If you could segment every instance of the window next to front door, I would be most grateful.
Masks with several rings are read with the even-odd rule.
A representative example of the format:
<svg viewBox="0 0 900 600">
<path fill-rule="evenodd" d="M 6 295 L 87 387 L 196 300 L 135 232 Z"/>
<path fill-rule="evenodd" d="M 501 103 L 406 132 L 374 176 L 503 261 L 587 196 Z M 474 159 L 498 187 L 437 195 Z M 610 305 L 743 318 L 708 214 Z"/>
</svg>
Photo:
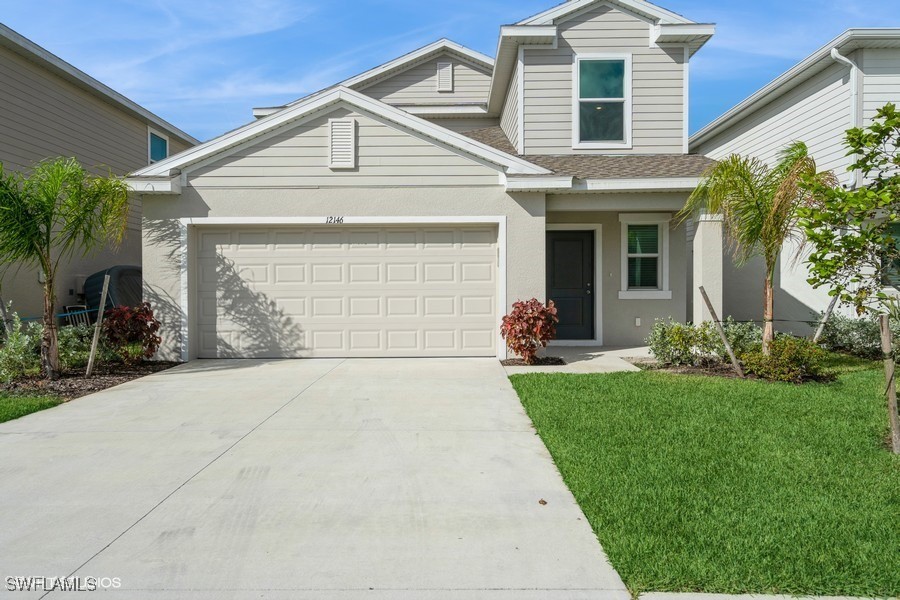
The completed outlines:
<svg viewBox="0 0 900 600">
<path fill-rule="evenodd" d="M 590 54 L 576 56 L 574 66 L 573 149 L 616 149 L 629 148 L 631 143 L 631 55 Z"/>
<path fill-rule="evenodd" d="M 669 284 L 669 230 L 671 215 L 655 213 L 620 214 L 621 230 L 621 260 L 622 278 L 619 300 L 668 300 L 673 297 Z"/>
</svg>

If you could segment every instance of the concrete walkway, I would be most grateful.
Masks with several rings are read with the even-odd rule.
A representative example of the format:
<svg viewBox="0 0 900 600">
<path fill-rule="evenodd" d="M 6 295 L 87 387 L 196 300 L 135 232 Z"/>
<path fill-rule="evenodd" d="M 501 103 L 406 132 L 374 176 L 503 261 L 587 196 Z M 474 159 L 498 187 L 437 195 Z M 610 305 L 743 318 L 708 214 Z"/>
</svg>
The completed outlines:
<svg viewBox="0 0 900 600">
<path fill-rule="evenodd" d="M 447 598 L 559 599 L 630 598 L 527 418 L 500 365 L 494 360 L 320 360 L 312 361 L 199 361 L 0 426 L 0 575 L 8 576 L 84 576 L 120 578 L 122 588 L 104 598 L 442 599 Z M 43 594 L 14 593 L 14 598 L 37 598 Z"/>
<path fill-rule="evenodd" d="M 507 374 L 552 373 L 585 374 L 623 372 L 636 372 L 641 370 L 626 359 L 637 358 L 647 359 L 650 355 L 649 348 L 641 347 L 618 348 L 557 346 L 553 345 L 542 351 L 541 355 L 559 357 L 564 359 L 568 363 L 564 366 L 521 366 L 505 367 Z"/>
</svg>

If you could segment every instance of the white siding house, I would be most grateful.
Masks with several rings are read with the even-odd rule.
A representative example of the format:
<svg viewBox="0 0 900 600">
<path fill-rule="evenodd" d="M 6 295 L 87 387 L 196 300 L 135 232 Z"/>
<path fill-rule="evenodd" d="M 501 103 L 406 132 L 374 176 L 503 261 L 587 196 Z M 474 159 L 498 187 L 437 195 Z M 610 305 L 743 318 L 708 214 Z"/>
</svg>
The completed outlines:
<svg viewBox="0 0 900 600">
<path fill-rule="evenodd" d="M 852 161 L 845 147 L 845 134 L 848 129 L 869 124 L 877 108 L 889 102 L 900 103 L 900 29 L 850 29 L 693 136 L 690 141 L 690 150 L 717 160 L 732 154 L 755 157 L 774 165 L 780 150 L 796 140 L 807 144 L 820 169 L 833 171 L 846 187 L 858 185 L 855 174 L 847 170 Z M 803 262 L 807 250 L 794 246 L 784 248 L 776 278 L 776 318 L 790 321 L 777 324 L 780 329 L 804 333 L 810 328 L 803 322 L 814 321 L 827 307 L 830 300 L 826 289 L 813 289 L 807 282 L 808 274 Z M 723 266 L 724 312 L 740 320 L 760 320 L 762 315 L 762 284 L 764 270 L 761 259 L 739 269 L 726 257 Z"/>
</svg>

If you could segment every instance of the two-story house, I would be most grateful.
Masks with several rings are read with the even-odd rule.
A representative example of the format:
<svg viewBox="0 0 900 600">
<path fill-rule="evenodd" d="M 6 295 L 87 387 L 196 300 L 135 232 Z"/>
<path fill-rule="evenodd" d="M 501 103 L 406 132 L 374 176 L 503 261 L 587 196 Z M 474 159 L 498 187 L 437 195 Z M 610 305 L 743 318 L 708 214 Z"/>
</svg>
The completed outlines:
<svg viewBox="0 0 900 600">
<path fill-rule="evenodd" d="M 854 159 L 847 155 L 846 131 L 853 127 L 864 127 L 870 124 L 878 108 L 890 102 L 900 105 L 900 29 L 896 28 L 849 29 L 698 132 L 690 140 L 691 150 L 717 160 L 732 154 L 755 157 L 771 165 L 777 162 L 778 152 L 795 141 L 805 141 L 821 170 L 831 170 L 849 190 L 864 184 L 859 173 L 848 170 Z M 826 288 L 813 289 L 808 283 L 808 271 L 803 259 L 809 249 L 795 240 L 783 250 L 776 276 L 776 310 L 779 329 L 805 334 L 821 312 L 825 311 L 831 300 Z M 765 268 L 760 258 L 740 268 L 735 268 L 726 251 L 722 274 L 724 312 L 740 320 L 760 320 L 762 315 L 762 285 Z"/>
<path fill-rule="evenodd" d="M 7 172 L 17 171 L 27 173 L 36 162 L 59 157 L 74 157 L 92 173 L 124 175 L 193 146 L 199 141 L 0 23 L 0 163 Z M 126 236 L 118 248 L 109 248 L 85 257 L 77 255 L 60 268 L 57 285 L 57 307 L 78 304 L 81 284 L 86 276 L 116 265 L 141 265 L 140 204 L 136 197 L 132 203 Z M 0 273 L 0 297 L 23 317 L 37 317 L 43 312 L 43 291 L 37 270 L 14 264 L 2 266 Z"/>
<path fill-rule="evenodd" d="M 290 104 L 254 110 L 255 122 L 134 173 L 129 181 L 143 199 L 145 294 L 163 318 L 168 357 L 506 356 L 499 321 L 517 299 L 553 299 L 560 311 L 559 344 L 612 346 L 642 343 L 655 318 L 688 318 L 688 262 L 685 226 L 672 220 L 711 161 L 688 152 L 688 77 L 691 58 L 714 33 L 714 25 L 696 23 L 643 0 L 573 0 L 501 29 L 495 59 L 444 39 Z M 696 239 L 722 243 L 715 223 L 699 222 Z"/>
</svg>

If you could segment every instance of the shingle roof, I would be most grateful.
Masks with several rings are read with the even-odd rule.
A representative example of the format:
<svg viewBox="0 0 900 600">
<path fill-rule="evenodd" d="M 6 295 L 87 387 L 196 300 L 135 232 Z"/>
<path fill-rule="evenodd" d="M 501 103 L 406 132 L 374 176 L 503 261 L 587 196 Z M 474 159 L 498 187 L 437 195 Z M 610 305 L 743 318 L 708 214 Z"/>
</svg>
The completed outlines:
<svg viewBox="0 0 900 600">
<path fill-rule="evenodd" d="M 697 154 L 614 155 L 520 155 L 499 126 L 463 132 L 466 136 L 510 154 L 516 155 L 532 163 L 552 171 L 558 175 L 570 176 L 580 179 L 674 178 L 700 177 L 715 162 L 711 159 Z"/>
</svg>

